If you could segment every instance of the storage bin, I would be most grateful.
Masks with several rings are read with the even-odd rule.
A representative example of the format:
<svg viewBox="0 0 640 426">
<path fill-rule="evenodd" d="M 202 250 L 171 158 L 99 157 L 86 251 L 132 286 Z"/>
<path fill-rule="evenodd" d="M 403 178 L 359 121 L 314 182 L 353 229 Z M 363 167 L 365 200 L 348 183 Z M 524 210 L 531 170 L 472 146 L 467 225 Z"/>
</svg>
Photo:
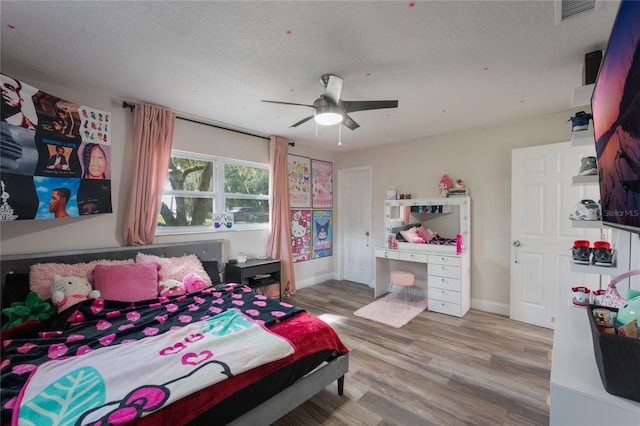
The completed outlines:
<svg viewBox="0 0 640 426">
<path fill-rule="evenodd" d="M 587 310 L 592 334 L 595 357 L 601 379 L 605 389 L 608 393 L 640 402 L 640 340 L 614 334 L 602 333 L 597 326 L 593 314 L 593 309 L 603 307 L 595 305 L 588 305 Z M 605 308 L 617 312 L 617 308 Z"/>
</svg>

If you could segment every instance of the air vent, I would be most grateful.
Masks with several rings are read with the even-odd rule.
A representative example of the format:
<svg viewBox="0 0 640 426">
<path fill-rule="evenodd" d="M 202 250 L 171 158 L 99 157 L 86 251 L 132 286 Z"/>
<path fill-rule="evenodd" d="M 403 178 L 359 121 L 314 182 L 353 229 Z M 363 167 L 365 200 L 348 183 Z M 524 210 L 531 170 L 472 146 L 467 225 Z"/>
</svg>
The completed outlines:
<svg viewBox="0 0 640 426">
<path fill-rule="evenodd" d="M 596 9 L 597 0 L 555 0 L 555 20 L 557 24 L 573 16 Z"/>
</svg>

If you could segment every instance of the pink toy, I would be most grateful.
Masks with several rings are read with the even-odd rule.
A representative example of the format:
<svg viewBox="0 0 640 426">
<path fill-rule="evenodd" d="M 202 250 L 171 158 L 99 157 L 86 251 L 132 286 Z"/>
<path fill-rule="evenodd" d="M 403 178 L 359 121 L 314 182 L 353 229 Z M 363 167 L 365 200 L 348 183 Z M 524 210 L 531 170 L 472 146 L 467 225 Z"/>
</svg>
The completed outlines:
<svg viewBox="0 0 640 426">
<path fill-rule="evenodd" d="M 58 307 L 58 313 L 75 304 L 88 299 L 95 299 L 100 297 L 100 291 L 93 289 L 89 281 L 84 277 L 79 277 L 71 276 L 65 277 L 56 274 L 52 275 L 51 298 L 53 305 Z"/>
<path fill-rule="evenodd" d="M 199 275 L 195 273 L 188 273 L 183 279 L 183 283 L 187 293 L 190 293 L 202 290 L 207 286 L 203 278 Z"/>
<path fill-rule="evenodd" d="M 447 197 L 448 195 L 448 191 L 452 186 L 452 182 L 450 178 L 447 174 L 443 174 L 443 176 L 442 176 L 439 184 L 440 194 L 441 197 Z"/>
</svg>

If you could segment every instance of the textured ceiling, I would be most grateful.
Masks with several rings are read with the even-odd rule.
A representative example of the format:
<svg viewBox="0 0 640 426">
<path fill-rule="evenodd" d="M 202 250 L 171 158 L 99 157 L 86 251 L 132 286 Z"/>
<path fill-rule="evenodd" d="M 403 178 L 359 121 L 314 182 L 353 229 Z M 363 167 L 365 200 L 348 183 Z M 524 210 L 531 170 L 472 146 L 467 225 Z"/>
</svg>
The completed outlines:
<svg viewBox="0 0 640 426">
<path fill-rule="evenodd" d="M 575 16 L 557 26 L 554 22 L 554 1 L 219 1 L 178 2 L 4 1 L 0 3 L 2 72 L 16 75 L 25 80 L 43 81 L 120 100 L 157 104 L 185 115 L 263 135 L 280 134 L 300 144 L 337 151 L 338 126 L 317 128 L 312 120 L 294 129 L 288 126 L 311 114 L 311 108 L 263 103 L 261 99 L 310 104 L 322 93 L 319 76 L 330 72 L 344 78 L 342 98 L 348 100 L 398 99 L 398 109 L 354 112 L 350 116 L 362 126 L 354 131 L 342 126 L 343 151 L 568 110 L 573 87 L 581 85 L 584 53 L 605 48 L 619 3 L 605 0 L 596 11 Z"/>
</svg>

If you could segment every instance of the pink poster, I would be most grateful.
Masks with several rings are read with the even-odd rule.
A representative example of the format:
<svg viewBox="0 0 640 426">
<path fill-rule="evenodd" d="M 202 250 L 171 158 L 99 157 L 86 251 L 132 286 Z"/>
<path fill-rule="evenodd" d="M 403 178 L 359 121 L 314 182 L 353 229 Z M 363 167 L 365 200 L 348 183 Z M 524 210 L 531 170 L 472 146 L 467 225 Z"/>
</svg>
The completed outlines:
<svg viewBox="0 0 640 426">
<path fill-rule="evenodd" d="M 309 261 L 311 257 L 311 210 L 291 210 L 291 243 L 293 262 Z"/>
<path fill-rule="evenodd" d="M 333 163 L 319 160 L 312 160 L 312 196 L 313 208 L 332 208 L 332 164 Z"/>
<path fill-rule="evenodd" d="M 288 157 L 289 180 L 290 194 L 290 208 L 311 208 L 311 160 L 308 158 L 290 155 Z"/>
</svg>

